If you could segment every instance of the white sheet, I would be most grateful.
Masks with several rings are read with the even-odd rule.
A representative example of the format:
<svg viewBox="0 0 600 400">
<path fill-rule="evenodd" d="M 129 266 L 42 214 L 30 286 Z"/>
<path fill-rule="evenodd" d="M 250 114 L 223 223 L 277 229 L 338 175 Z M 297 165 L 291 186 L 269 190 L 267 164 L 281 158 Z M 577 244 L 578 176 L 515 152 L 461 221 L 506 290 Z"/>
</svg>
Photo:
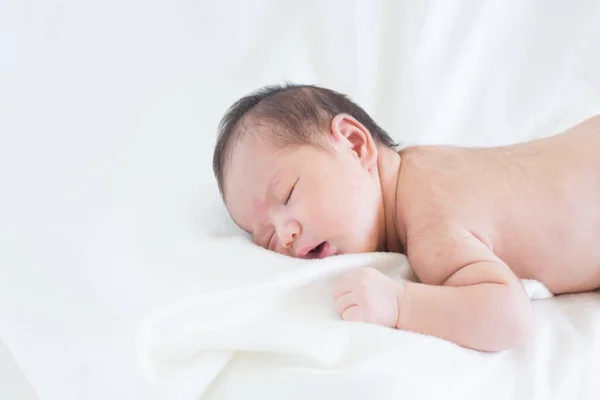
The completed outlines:
<svg viewBox="0 0 600 400">
<path fill-rule="evenodd" d="M 184 2 L 39 0 L 30 2 L 0 1 L 0 183 L 0 336 L 41 399 L 158 398 L 156 389 L 137 367 L 138 334 L 146 318 L 173 300 L 215 290 L 248 287 L 281 275 L 299 265 L 282 261 L 280 268 L 241 264 L 208 257 L 215 236 L 238 234 L 220 203 L 209 167 L 216 124 L 227 106 L 239 96 L 261 85 L 284 79 L 321 84 L 345 92 L 367 108 L 396 139 L 410 143 L 500 144 L 554 133 L 600 110 L 600 4 L 596 1 L 422 1 L 408 2 L 362 1 L 301 2 L 257 1 Z M 437 390 L 456 371 L 450 392 L 459 394 L 466 371 L 491 371 L 489 376 L 476 375 L 463 397 L 489 391 L 518 398 L 598 398 L 593 375 L 598 369 L 597 294 L 540 301 L 536 305 L 540 336 L 528 350 L 488 358 L 461 350 L 447 351 L 447 344 L 429 344 L 421 351 L 421 339 L 400 332 L 402 354 L 429 354 L 414 358 L 413 371 L 428 370 L 432 383 L 419 390 Z M 375 373 L 401 351 L 395 347 L 380 366 L 375 360 L 384 351 L 362 352 L 341 375 L 288 366 L 298 360 L 257 353 L 236 353 L 203 398 L 220 398 L 245 388 L 244 397 L 283 398 L 303 394 L 334 398 L 350 388 L 355 395 L 418 396 L 401 390 L 421 380 L 413 374 Z M 361 335 L 368 327 L 348 328 L 348 336 Z M 324 313 L 328 308 L 324 294 L 315 306 Z M 224 361 L 217 354 L 210 368 L 218 371 Z M 201 384 L 185 376 L 174 376 L 182 382 Z M 239 245 L 226 246 L 225 254 L 238 250 Z M 379 339 L 381 334 L 371 330 L 364 334 Z M 308 343 L 307 354 L 318 354 Z M 256 386 L 268 378 L 269 386 Z"/>
<path fill-rule="evenodd" d="M 307 397 L 307 392 L 318 392 L 317 398 L 338 399 L 381 398 L 396 398 L 402 393 L 418 398 L 476 398 L 495 396 L 505 383 L 497 378 L 500 372 L 513 370 L 521 364 L 514 358 L 527 354 L 528 349 L 512 354 L 486 354 L 466 350 L 434 338 L 370 325 L 343 322 L 335 315 L 331 293 L 332 282 L 345 271 L 371 265 L 392 278 L 416 280 L 404 256 L 393 254 L 348 255 L 319 260 L 293 260 L 258 249 L 247 240 L 218 240 L 204 250 L 202 257 L 217 259 L 224 265 L 247 264 L 247 260 L 260 260 L 260 268 L 275 271 L 273 278 L 258 284 L 222 291 L 211 292 L 179 298 L 152 313 L 142 325 L 138 338 L 138 350 L 140 365 L 144 374 L 163 398 L 197 399 L 206 394 L 211 398 L 241 398 L 251 393 L 259 397 L 301 399 Z M 550 298 L 552 294 L 539 282 L 524 280 L 523 284 L 533 300 Z M 533 340 L 541 343 L 547 336 L 547 325 L 542 323 Z M 590 315 L 580 311 L 579 316 L 599 317 L 600 307 L 595 307 Z M 436 385 L 425 385 L 434 376 Z M 587 351 L 589 343 L 583 341 L 580 345 Z M 225 255 L 233 247 L 237 252 Z M 585 378 L 576 383 L 588 384 Z M 547 343 L 542 350 L 549 351 Z"/>
<path fill-rule="evenodd" d="M 37 397 L 22 371 L 14 361 L 10 353 L 1 341 L 0 343 L 0 395 L 2 399 L 31 400 L 36 400 Z"/>
</svg>

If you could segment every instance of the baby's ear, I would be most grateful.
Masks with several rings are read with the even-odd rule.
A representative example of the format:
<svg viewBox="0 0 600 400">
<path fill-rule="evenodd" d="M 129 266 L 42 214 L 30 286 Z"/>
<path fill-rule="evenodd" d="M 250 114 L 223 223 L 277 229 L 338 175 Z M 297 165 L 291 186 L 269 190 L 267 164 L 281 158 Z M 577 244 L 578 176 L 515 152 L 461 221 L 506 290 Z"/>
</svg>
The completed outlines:
<svg viewBox="0 0 600 400">
<path fill-rule="evenodd" d="M 368 129 L 353 117 L 347 114 L 338 114 L 333 119 L 331 123 L 331 134 L 336 145 L 340 145 L 342 149 L 351 151 L 356 158 L 360 161 L 364 168 L 369 169 L 376 165 L 377 161 L 377 146 L 371 134 Z"/>
</svg>

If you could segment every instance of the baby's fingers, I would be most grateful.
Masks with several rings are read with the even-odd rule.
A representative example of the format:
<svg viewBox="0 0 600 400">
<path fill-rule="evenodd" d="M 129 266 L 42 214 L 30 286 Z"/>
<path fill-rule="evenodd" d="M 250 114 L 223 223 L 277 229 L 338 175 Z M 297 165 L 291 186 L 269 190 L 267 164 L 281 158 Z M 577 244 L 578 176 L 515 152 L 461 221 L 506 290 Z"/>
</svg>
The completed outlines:
<svg viewBox="0 0 600 400">
<path fill-rule="evenodd" d="M 340 297 L 344 295 L 352 292 L 353 288 L 351 284 L 344 279 L 340 279 L 337 284 L 333 287 L 332 294 L 333 299 L 336 300 Z"/>
<path fill-rule="evenodd" d="M 360 307 L 356 305 L 355 305 L 346 309 L 341 315 L 343 320 L 348 321 L 363 322 L 363 318 L 362 311 Z"/>
<path fill-rule="evenodd" d="M 335 301 L 335 307 L 338 314 L 343 315 L 344 312 L 349 308 L 357 305 L 356 299 L 354 294 L 352 293 L 345 293 L 338 297 Z"/>
</svg>

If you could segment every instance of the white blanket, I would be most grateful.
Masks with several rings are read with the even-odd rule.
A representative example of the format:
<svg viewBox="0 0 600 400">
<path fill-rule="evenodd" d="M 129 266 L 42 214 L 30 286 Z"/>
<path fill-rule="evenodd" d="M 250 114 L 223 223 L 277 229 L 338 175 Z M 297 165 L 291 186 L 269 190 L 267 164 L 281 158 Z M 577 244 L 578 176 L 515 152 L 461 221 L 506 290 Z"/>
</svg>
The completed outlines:
<svg viewBox="0 0 600 400">
<path fill-rule="evenodd" d="M 138 340 L 139 359 L 146 377 L 164 398 L 190 399 L 216 399 L 254 397 L 260 398 L 387 399 L 402 397 L 430 399 L 443 396 L 448 399 L 483 398 L 506 398 L 507 390 L 514 390 L 514 375 L 505 373 L 523 368 L 523 358 L 540 357 L 549 350 L 547 315 L 538 315 L 539 325 L 532 343 L 524 349 L 498 354 L 485 354 L 465 349 L 432 337 L 365 324 L 340 321 L 335 313 L 331 296 L 331 282 L 350 269 L 371 266 L 396 279 L 416 280 L 403 255 L 384 253 L 339 256 L 320 260 L 295 260 L 265 251 L 243 239 L 214 241 L 203 255 L 216 268 L 242 264 L 257 271 L 272 270 L 273 278 L 232 289 L 208 292 L 176 299 L 152 313 L 142 326 Z M 544 286 L 534 281 L 524 280 L 524 284 L 531 298 L 540 299 L 552 297 Z M 591 337 L 589 343 L 581 342 L 582 350 L 594 343 Z M 600 303 L 592 313 L 599 315 Z M 586 316 L 583 309 L 578 315 Z"/>
</svg>

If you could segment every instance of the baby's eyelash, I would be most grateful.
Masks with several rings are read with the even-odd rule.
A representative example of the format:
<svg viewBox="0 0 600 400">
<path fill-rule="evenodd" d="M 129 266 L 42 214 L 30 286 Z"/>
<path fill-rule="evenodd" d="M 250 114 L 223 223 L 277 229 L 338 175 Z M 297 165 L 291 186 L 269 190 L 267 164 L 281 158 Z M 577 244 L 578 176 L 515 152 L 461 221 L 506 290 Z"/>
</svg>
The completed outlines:
<svg viewBox="0 0 600 400">
<path fill-rule="evenodd" d="M 286 204 L 288 203 L 297 184 L 297 180 L 292 187 L 285 201 L 284 205 L 288 205 Z"/>
</svg>

